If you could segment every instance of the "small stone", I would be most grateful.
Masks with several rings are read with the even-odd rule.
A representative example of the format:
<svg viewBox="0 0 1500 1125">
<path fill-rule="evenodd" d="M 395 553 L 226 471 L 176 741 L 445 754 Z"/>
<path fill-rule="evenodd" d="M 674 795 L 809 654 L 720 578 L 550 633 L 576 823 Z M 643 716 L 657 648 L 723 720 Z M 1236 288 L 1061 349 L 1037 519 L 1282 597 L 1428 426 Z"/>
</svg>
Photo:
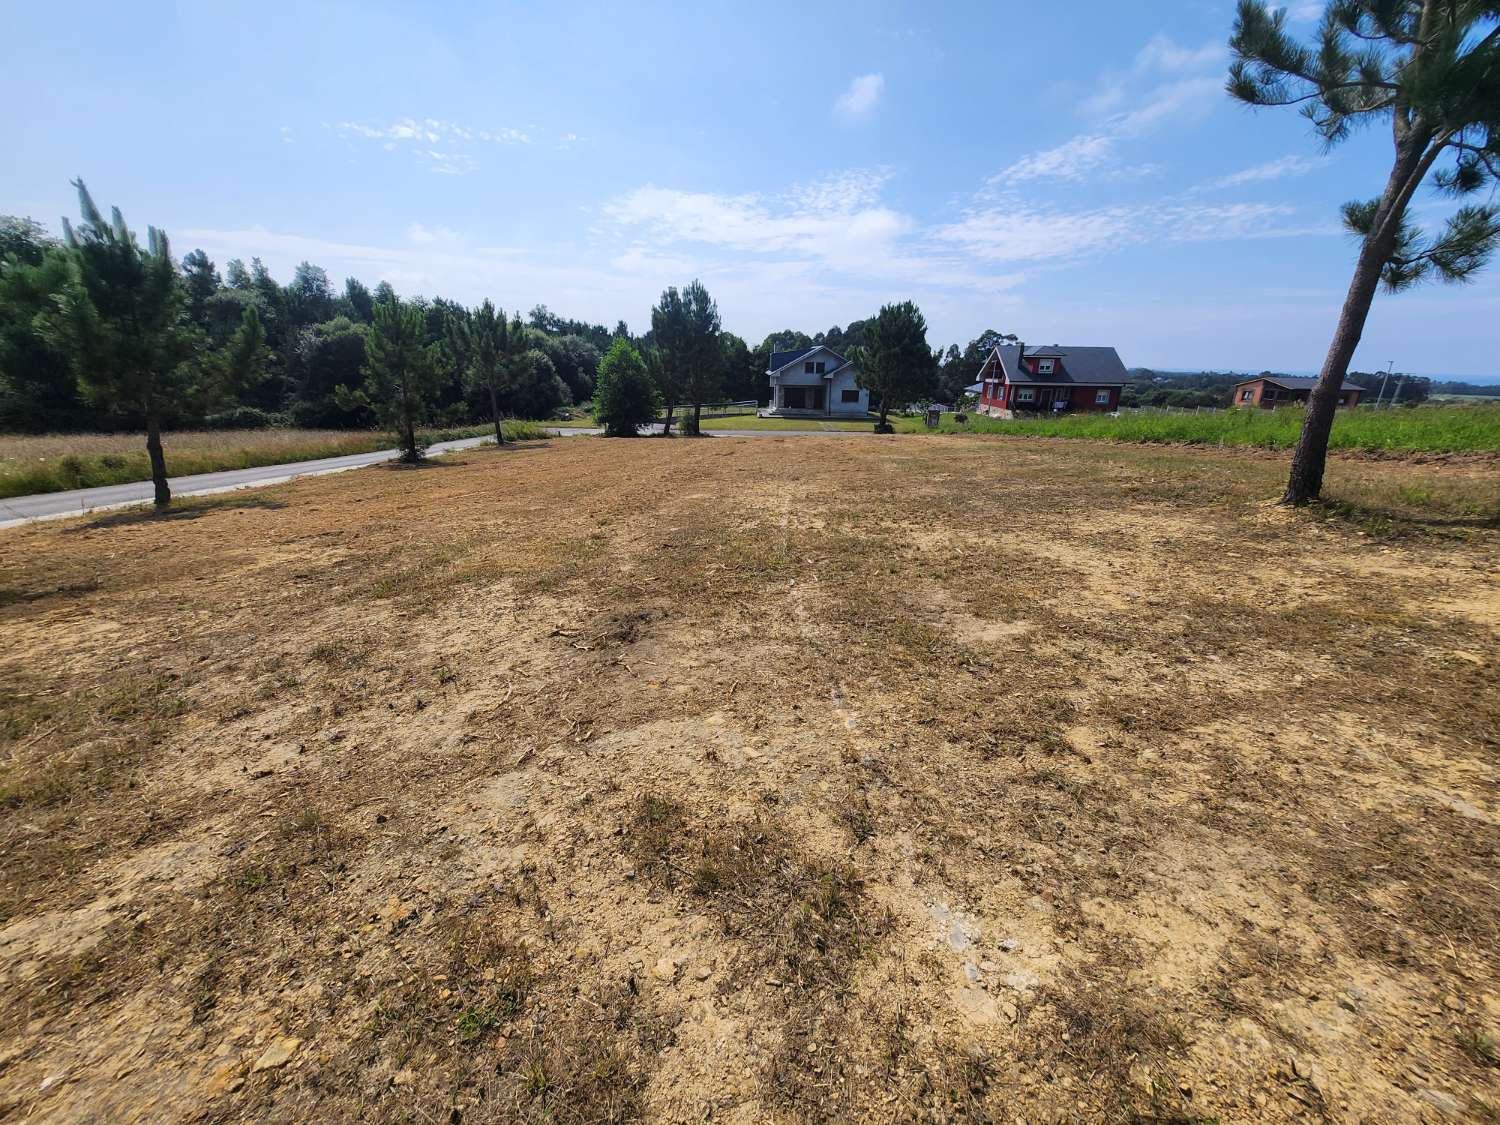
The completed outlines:
<svg viewBox="0 0 1500 1125">
<path fill-rule="evenodd" d="M 707 980 L 711 975 L 711 970 L 706 966 L 701 965 L 694 969 L 693 975 L 696 980 L 703 981 Z"/>
<path fill-rule="evenodd" d="M 1021 943 L 1017 940 L 1008 938 L 1000 941 L 998 945 L 1001 950 L 1008 953 L 1013 952 L 1020 948 Z"/>
<path fill-rule="evenodd" d="M 1464 1104 L 1452 1095 L 1446 1092 L 1430 1088 L 1423 1088 L 1415 1092 L 1416 1097 L 1437 1109 L 1441 1112 L 1455 1117 L 1463 1115 L 1465 1108 Z"/>
<path fill-rule="evenodd" d="M 252 1071 L 257 1072 L 280 1067 L 288 1063 L 300 1046 L 301 1038 L 288 1037 L 277 1040 L 253 1064 Z"/>
<path fill-rule="evenodd" d="M 652 974 L 660 980 L 670 983 L 675 980 L 678 970 L 678 963 L 676 959 L 670 956 L 664 956 L 655 963 L 652 969 Z"/>
<path fill-rule="evenodd" d="M 994 962 L 987 960 L 982 960 L 979 964 L 979 968 L 982 972 L 991 973 L 996 971 L 997 967 Z"/>
<path fill-rule="evenodd" d="M 1326 1101 L 1328 1097 L 1328 1085 L 1326 1077 L 1319 1066 L 1313 1065 L 1306 1079 L 1308 1085 L 1318 1096 Z"/>
<path fill-rule="evenodd" d="M 65 1080 L 66 1076 L 65 1072 L 60 1072 L 48 1076 L 42 1080 L 39 1086 L 39 1090 L 44 1092 Z"/>
<path fill-rule="evenodd" d="M 1466 1006 L 1460 998 L 1452 995 L 1445 995 L 1442 1001 L 1443 1007 L 1455 1013 L 1460 1013 L 1464 1011 Z"/>
</svg>

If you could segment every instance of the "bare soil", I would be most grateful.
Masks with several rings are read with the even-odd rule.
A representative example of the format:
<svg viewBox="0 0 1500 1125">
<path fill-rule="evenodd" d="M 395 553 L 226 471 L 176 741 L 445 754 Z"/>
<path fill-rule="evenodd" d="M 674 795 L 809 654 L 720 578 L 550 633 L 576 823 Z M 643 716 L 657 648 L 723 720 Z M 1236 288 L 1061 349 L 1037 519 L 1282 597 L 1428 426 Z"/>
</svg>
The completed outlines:
<svg viewBox="0 0 1500 1125">
<path fill-rule="evenodd" d="M 366 470 L 188 505 L 171 519 L 133 513 L 18 529 L 0 537 L 0 842 L 0 1118 L 57 1121 L 1401 1121 L 1494 1120 L 1500 1112 L 1500 548 L 1498 468 L 1338 461 L 1329 488 L 1346 503 L 1306 516 L 1271 508 L 1282 465 L 1224 453 L 956 437 L 795 439 L 577 440 L 464 454 L 432 468 Z"/>
</svg>

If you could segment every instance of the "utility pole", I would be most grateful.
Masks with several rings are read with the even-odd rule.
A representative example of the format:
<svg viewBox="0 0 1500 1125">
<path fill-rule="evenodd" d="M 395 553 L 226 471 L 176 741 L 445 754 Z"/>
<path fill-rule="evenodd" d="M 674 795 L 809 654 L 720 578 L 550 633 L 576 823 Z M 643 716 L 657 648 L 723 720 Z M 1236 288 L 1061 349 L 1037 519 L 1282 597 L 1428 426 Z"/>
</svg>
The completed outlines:
<svg viewBox="0 0 1500 1125">
<path fill-rule="evenodd" d="M 1385 394 L 1386 387 L 1389 381 L 1394 362 L 1394 360 L 1389 360 L 1387 371 L 1383 378 L 1382 383 L 1375 405 L 1378 409 Z"/>
<path fill-rule="evenodd" d="M 1397 377 L 1396 385 L 1393 391 L 1392 399 L 1388 406 L 1394 406 L 1398 402 L 1401 389 L 1406 379 L 1406 374 L 1405 373 Z"/>
</svg>

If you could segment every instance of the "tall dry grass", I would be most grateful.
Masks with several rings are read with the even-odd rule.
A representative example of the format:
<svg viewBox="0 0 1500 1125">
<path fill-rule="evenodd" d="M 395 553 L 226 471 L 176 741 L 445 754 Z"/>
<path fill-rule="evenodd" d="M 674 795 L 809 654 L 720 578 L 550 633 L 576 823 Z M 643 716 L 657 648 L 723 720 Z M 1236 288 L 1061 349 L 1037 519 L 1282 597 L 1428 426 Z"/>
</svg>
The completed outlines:
<svg viewBox="0 0 1500 1125">
<path fill-rule="evenodd" d="M 148 480 L 150 471 L 142 434 L 64 434 L 24 435 L 0 434 L 0 498 Z M 393 437 L 385 431 L 258 429 L 254 430 L 182 431 L 162 436 L 169 474 L 179 476 L 317 459 L 393 448 Z M 430 442 L 490 434 L 490 425 L 421 430 L 420 439 Z M 525 439 L 543 436 L 535 423 L 516 421 L 504 423 L 508 438 Z"/>
</svg>

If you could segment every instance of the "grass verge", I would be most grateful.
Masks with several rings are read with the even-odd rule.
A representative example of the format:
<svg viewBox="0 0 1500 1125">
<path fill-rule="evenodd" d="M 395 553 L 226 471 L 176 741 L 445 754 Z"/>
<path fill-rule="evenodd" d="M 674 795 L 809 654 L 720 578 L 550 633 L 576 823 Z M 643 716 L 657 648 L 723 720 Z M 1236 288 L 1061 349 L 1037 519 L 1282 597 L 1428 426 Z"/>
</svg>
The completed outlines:
<svg viewBox="0 0 1500 1125">
<path fill-rule="evenodd" d="M 81 435 L 11 435 L 0 439 L 0 498 L 135 482 L 151 478 L 143 437 L 137 434 Z M 392 447 L 393 439 L 386 431 L 266 430 L 188 431 L 163 435 L 169 474 L 179 476 L 286 463 L 375 451 Z M 428 443 L 489 435 L 494 428 L 487 424 L 419 430 L 419 439 Z M 504 422 L 506 438 L 526 441 L 546 436 L 539 424 L 521 419 Z"/>
<path fill-rule="evenodd" d="M 1093 439 L 1127 442 L 1238 446 L 1285 450 L 1294 446 L 1301 429 L 1304 412 L 1298 409 L 1267 411 L 1245 409 L 1197 413 L 1072 414 L 1057 418 L 1003 420 L 970 416 L 963 424 L 946 414 L 936 433 L 984 433 Z M 1382 411 L 1340 411 L 1334 424 L 1329 447 L 1350 450 L 1438 453 L 1500 451 L 1500 405 L 1438 405 Z"/>
</svg>

